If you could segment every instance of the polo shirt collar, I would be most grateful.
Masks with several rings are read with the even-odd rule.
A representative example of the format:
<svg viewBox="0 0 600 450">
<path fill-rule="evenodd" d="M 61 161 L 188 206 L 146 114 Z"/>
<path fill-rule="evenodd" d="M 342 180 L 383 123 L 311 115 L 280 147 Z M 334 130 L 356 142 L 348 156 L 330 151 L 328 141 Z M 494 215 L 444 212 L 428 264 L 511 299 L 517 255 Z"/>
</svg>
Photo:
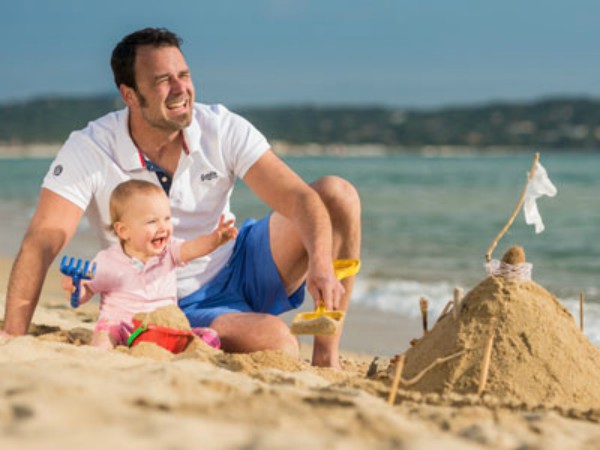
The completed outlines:
<svg viewBox="0 0 600 450">
<path fill-rule="evenodd" d="M 129 108 L 125 108 L 117 113 L 117 125 L 115 146 L 113 149 L 113 153 L 116 161 L 121 168 L 126 171 L 132 171 L 142 169 L 143 167 L 139 157 L 137 148 L 130 135 L 128 123 L 129 119 Z"/>
<path fill-rule="evenodd" d="M 139 151 L 132 139 L 129 130 L 129 110 L 127 107 L 117 112 L 116 146 L 113 150 L 116 161 L 121 168 L 126 171 L 132 171 L 144 169 L 144 165 L 140 157 Z M 193 110 L 193 118 L 191 124 L 183 130 L 183 134 L 189 153 L 200 151 L 200 144 L 201 130 L 197 118 L 197 112 L 195 108 Z"/>
<path fill-rule="evenodd" d="M 124 251 L 120 243 L 115 243 L 110 247 L 108 251 L 113 254 L 113 258 L 118 261 L 128 266 L 132 266 L 141 271 L 148 269 L 160 263 L 165 257 L 169 248 L 165 247 L 159 255 L 151 257 L 144 263 L 136 258 L 128 256 Z"/>
<path fill-rule="evenodd" d="M 185 142 L 186 142 L 189 153 L 195 152 L 199 152 L 201 148 L 200 147 L 201 129 L 199 123 L 198 111 L 193 107 L 193 118 L 191 123 L 188 127 L 183 130 Z"/>
</svg>

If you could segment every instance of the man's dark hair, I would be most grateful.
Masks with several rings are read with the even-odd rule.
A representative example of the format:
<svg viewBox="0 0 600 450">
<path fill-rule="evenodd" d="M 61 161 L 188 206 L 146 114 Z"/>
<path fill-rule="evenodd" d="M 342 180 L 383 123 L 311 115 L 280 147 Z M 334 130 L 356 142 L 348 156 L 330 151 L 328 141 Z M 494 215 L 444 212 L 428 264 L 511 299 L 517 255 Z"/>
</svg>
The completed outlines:
<svg viewBox="0 0 600 450">
<path fill-rule="evenodd" d="M 146 28 L 132 33 L 124 37 L 116 46 L 113 51 L 111 58 L 111 65 L 117 89 L 122 84 L 132 88 L 137 89 L 135 78 L 134 66 L 137 48 L 140 46 L 150 45 L 155 47 L 170 46 L 180 49 L 182 43 L 182 39 L 172 32 L 164 28 Z"/>
</svg>

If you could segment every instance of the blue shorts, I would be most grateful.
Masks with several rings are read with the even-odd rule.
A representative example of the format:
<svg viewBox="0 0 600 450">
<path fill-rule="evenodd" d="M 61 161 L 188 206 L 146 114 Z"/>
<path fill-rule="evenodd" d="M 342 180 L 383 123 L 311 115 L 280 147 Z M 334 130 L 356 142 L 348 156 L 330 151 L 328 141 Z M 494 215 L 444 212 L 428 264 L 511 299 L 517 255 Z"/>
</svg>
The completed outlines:
<svg viewBox="0 0 600 450">
<path fill-rule="evenodd" d="M 269 224 L 270 214 L 258 221 L 251 219 L 246 220 L 239 231 L 232 255 L 227 263 L 215 277 L 195 292 L 179 300 L 179 307 L 184 311 L 192 327 L 208 327 L 219 316 L 226 313 L 255 312 L 277 315 L 298 307 L 303 303 L 305 292 L 305 283 L 289 297 L 272 258 L 269 237 Z"/>
</svg>

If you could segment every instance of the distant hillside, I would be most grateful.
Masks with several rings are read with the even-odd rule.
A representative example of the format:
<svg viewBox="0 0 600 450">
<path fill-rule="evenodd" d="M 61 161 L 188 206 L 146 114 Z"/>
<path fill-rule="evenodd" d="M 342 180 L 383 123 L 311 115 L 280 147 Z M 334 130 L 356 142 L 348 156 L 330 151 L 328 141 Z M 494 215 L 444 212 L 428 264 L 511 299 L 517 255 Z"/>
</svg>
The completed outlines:
<svg viewBox="0 0 600 450">
<path fill-rule="evenodd" d="M 473 146 L 483 148 L 491 146 L 519 146 L 553 148 L 600 149 L 600 99 L 559 98 L 526 103 L 497 103 L 473 106 L 451 107 L 435 110 L 424 110 L 377 107 L 319 107 L 309 106 L 248 108 L 234 109 L 252 122 L 271 140 L 278 140 L 296 144 L 308 143 L 329 144 L 381 144 L 393 146 L 416 147 L 433 145 Z M 0 144 L 60 143 L 66 139 L 71 131 L 85 126 L 87 122 L 122 106 L 121 100 L 109 95 L 85 98 L 44 98 L 21 103 L 0 104 Z"/>
<path fill-rule="evenodd" d="M 0 104 L 0 143 L 7 144 L 56 143 L 61 143 L 67 138 L 71 131 L 85 127 L 88 122 L 114 109 L 123 107 L 121 100 L 113 96 L 105 95 L 101 96 L 74 98 L 59 97 L 49 98 L 42 98 L 26 102 Z"/>
</svg>

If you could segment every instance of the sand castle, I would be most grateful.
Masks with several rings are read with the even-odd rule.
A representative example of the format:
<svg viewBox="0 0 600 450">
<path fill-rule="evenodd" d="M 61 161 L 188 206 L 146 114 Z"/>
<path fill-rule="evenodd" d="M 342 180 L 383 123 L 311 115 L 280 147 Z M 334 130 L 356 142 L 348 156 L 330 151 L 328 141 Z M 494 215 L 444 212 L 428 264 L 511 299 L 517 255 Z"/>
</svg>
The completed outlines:
<svg viewBox="0 0 600 450">
<path fill-rule="evenodd" d="M 587 408 L 597 408 L 600 403 L 600 391 L 596 388 L 600 376 L 600 350 L 585 337 L 572 316 L 550 292 L 525 277 L 514 276 L 520 266 L 526 264 L 524 251 L 520 248 L 511 248 L 504 256 L 495 275 L 490 275 L 469 292 L 458 304 L 457 314 L 445 314 L 431 330 L 416 342 L 403 356 L 402 378 L 398 383 L 401 389 L 426 393 L 486 394 L 498 397 L 504 401 L 535 405 Z M 484 363 L 486 350 L 490 351 L 488 368 Z"/>
</svg>

